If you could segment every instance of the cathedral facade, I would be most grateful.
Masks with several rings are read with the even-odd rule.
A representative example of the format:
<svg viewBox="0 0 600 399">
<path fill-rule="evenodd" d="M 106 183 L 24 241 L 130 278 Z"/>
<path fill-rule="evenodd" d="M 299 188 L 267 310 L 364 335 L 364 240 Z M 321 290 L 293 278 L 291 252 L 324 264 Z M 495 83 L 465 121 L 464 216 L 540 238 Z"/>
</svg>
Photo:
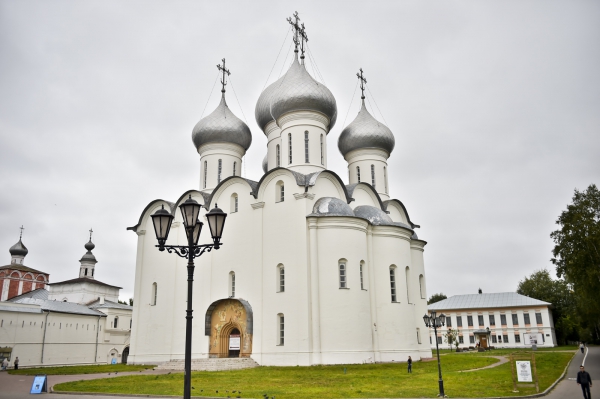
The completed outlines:
<svg viewBox="0 0 600 399">
<path fill-rule="evenodd" d="M 132 230 L 137 234 L 137 253 L 130 363 L 157 363 L 184 358 L 187 260 L 158 250 L 151 215 L 163 207 L 175 216 L 167 245 L 188 245 L 178 205 L 190 197 L 202 204 L 201 218 L 216 205 L 228 214 L 220 248 L 195 259 L 192 358 L 227 357 L 250 357 L 261 365 L 305 365 L 403 361 L 431 356 L 428 333 L 421 317 L 427 312 L 423 253 L 426 242 L 416 237 L 415 227 L 401 201 L 389 197 L 388 162 L 396 141 L 390 129 L 375 119 L 363 104 L 357 117 L 342 131 L 337 146 L 348 163 L 348 181 L 327 168 L 328 136 L 337 119 L 337 103 L 332 93 L 308 73 L 297 41 L 295 57 L 288 71 L 263 91 L 256 104 L 255 117 L 268 142 L 260 181 L 241 178 L 242 159 L 252 140 L 250 129 L 227 108 L 224 73 L 221 103 L 193 128 L 192 139 L 201 161 L 199 188 L 187 191 L 174 201 L 154 200 L 147 205 Z M 212 242 L 207 227 L 201 233 L 199 243 Z"/>
</svg>

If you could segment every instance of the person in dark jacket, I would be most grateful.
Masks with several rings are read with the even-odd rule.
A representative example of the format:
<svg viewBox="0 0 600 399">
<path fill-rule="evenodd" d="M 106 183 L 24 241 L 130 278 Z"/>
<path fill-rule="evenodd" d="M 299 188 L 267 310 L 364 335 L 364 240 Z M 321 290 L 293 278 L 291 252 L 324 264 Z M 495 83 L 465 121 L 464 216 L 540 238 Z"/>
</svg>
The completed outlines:
<svg viewBox="0 0 600 399">
<path fill-rule="evenodd" d="M 592 380 L 588 372 L 586 372 L 583 365 L 581 365 L 580 370 L 577 375 L 577 384 L 581 386 L 583 393 L 584 399 L 591 399 L 591 396 L 590 387 L 592 387 Z"/>
<path fill-rule="evenodd" d="M 408 373 L 412 373 L 412 359 L 410 355 L 408 358 L 407 364 L 408 362 Z"/>
</svg>

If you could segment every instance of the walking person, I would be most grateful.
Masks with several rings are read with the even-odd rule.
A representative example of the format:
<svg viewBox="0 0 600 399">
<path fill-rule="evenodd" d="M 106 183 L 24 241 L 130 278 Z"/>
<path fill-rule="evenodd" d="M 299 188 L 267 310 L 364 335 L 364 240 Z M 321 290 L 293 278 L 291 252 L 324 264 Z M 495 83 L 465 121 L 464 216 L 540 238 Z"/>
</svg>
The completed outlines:
<svg viewBox="0 0 600 399">
<path fill-rule="evenodd" d="M 581 351 L 581 353 L 584 353 L 584 348 L 585 346 L 583 342 L 581 342 L 579 347 Z"/>
<path fill-rule="evenodd" d="M 408 358 L 407 365 L 408 363 L 408 373 L 412 373 L 412 359 L 410 355 Z"/>
<path fill-rule="evenodd" d="M 14 361 L 14 369 L 17 370 L 18 370 L 19 360 L 19 359 L 17 356 Z"/>
<path fill-rule="evenodd" d="M 7 358 L 4 358 L 2 362 L 2 370 L 7 370 L 8 366 L 9 366 L 9 362 L 8 362 Z"/>
<path fill-rule="evenodd" d="M 580 370 L 577 375 L 577 384 L 581 386 L 583 393 L 584 399 L 591 399 L 591 394 L 590 389 L 592 386 L 592 380 L 588 372 L 586 372 L 583 365 L 581 365 Z"/>
</svg>

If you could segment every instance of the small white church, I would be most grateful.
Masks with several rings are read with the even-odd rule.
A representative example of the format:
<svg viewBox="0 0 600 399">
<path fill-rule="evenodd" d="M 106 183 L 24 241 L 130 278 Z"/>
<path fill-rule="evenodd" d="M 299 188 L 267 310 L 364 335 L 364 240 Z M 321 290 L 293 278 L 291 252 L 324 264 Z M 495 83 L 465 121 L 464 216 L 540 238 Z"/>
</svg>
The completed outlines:
<svg viewBox="0 0 600 399">
<path fill-rule="evenodd" d="M 361 72 L 362 106 L 354 121 L 343 129 L 337 144 L 349 166 L 347 179 L 328 169 L 328 135 L 337 120 L 337 103 L 330 90 L 311 76 L 304 65 L 303 31 L 295 30 L 295 58 L 286 73 L 260 93 L 255 110 L 256 121 L 268 140 L 262 178 L 258 181 L 241 178 L 242 160 L 253 139 L 249 127 L 232 113 L 226 102 L 226 69 L 223 75 L 221 104 L 193 127 L 192 140 L 201 160 L 199 188 L 186 191 L 175 201 L 155 200 L 148 204 L 131 230 L 138 234 L 133 318 L 129 363 L 158 363 L 184 359 L 187 260 L 166 252 L 159 252 L 150 216 L 163 206 L 175 217 L 166 245 L 188 245 L 178 206 L 190 196 L 204 206 L 200 218 L 217 205 L 228 213 L 220 248 L 195 259 L 192 358 L 250 357 L 261 365 L 307 365 L 405 361 L 410 355 L 415 360 L 432 356 L 427 329 L 421 319 L 427 311 L 423 254 L 426 242 L 418 238 L 403 202 L 389 197 L 387 161 L 396 144 L 393 132 L 369 113 L 364 104 L 364 79 Z M 198 243 L 211 243 L 210 232 L 205 227 Z"/>
</svg>

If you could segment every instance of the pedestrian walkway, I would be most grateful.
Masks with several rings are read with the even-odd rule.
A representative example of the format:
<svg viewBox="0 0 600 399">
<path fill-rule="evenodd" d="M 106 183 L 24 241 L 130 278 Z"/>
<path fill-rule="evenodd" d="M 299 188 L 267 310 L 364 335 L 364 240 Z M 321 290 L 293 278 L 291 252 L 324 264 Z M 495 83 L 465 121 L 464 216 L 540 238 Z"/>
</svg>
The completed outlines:
<svg viewBox="0 0 600 399">
<path fill-rule="evenodd" d="M 600 398 L 600 347 L 591 347 L 587 349 L 587 356 L 578 351 L 576 355 L 569 366 L 566 376 L 555 388 L 549 395 L 545 396 L 546 399 L 550 399 L 583 398 L 582 389 L 576 384 L 576 378 L 579 367 L 583 362 L 585 356 L 585 368 L 589 373 L 593 381 L 593 386 L 591 389 L 591 394 L 592 398 Z"/>
</svg>

